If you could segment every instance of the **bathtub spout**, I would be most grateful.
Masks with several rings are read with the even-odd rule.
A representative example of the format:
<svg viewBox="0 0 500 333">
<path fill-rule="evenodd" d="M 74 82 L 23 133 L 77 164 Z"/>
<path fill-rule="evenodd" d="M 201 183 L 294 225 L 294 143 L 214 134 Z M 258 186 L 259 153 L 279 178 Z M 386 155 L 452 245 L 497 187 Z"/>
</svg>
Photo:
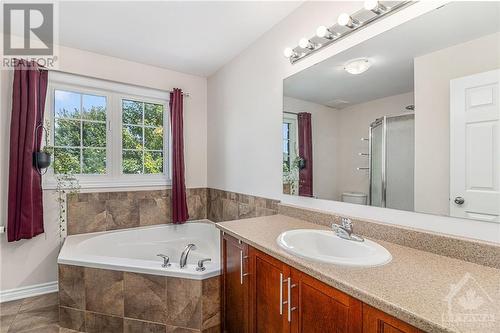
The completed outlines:
<svg viewBox="0 0 500 333">
<path fill-rule="evenodd" d="M 188 244 L 183 251 L 181 255 L 180 262 L 180 268 L 184 268 L 186 265 L 188 256 L 191 250 L 195 250 L 196 248 L 195 244 Z"/>
</svg>

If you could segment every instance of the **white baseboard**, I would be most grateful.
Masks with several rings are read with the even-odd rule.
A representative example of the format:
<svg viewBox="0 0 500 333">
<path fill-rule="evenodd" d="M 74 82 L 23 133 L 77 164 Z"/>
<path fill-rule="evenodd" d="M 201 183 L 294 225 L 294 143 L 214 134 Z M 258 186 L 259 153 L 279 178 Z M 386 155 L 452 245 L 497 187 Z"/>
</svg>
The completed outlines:
<svg viewBox="0 0 500 333">
<path fill-rule="evenodd" d="M 35 285 L 6 290 L 0 292 L 0 303 L 15 300 L 36 296 L 49 293 L 58 292 L 58 281 L 51 282 Z"/>
</svg>

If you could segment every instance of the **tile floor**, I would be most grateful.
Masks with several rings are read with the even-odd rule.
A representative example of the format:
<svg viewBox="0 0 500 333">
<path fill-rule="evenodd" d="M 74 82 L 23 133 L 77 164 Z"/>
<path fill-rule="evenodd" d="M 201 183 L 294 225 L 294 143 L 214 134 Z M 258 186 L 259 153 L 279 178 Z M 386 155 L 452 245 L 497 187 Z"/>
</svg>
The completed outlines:
<svg viewBox="0 0 500 333">
<path fill-rule="evenodd" d="M 49 294 L 2 303 L 0 303 L 0 333 L 76 333 L 78 332 L 68 329 L 59 327 L 58 296 L 57 292 Z"/>
</svg>

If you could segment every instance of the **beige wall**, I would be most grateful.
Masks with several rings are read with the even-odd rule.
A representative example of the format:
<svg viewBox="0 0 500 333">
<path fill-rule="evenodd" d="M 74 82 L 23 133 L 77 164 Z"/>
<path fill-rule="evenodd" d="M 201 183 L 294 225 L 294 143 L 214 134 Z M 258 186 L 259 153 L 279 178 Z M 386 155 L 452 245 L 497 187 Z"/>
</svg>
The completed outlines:
<svg viewBox="0 0 500 333">
<path fill-rule="evenodd" d="M 415 144 L 415 211 L 436 214 L 449 215 L 449 188 L 450 166 L 449 157 L 450 153 L 449 106 L 450 95 L 449 90 L 450 80 L 461 77 L 500 68 L 500 51 L 498 47 L 500 40 L 500 34 L 498 33 L 457 45 L 415 58 Z"/>
<path fill-rule="evenodd" d="M 177 86 L 192 95 L 185 99 L 184 110 L 186 185 L 190 187 L 207 187 L 207 112 L 206 108 L 207 88 L 206 78 L 181 73 L 75 49 L 60 47 L 60 70 L 67 72 L 147 87 L 168 90 Z M 12 243 L 7 243 L 5 235 L 0 235 L 0 291 L 54 281 L 57 273 L 56 260 L 59 249 L 57 206 L 52 192 L 46 190 L 44 194 L 45 224 L 46 233 L 29 240 L 24 240 Z M 12 83 L 11 72 L 2 69 L 0 85 L 1 96 L 0 107 L 0 151 L 3 156 L 8 156 L 11 87 Z M 7 212 L 8 159 L 2 159 L 0 181 L 0 225 L 6 224 Z M 100 189 L 106 191 L 111 189 Z"/>
<path fill-rule="evenodd" d="M 341 162 L 337 171 L 337 187 L 336 200 L 341 200 L 341 193 L 353 191 L 369 194 L 369 176 L 367 171 L 357 171 L 357 167 L 368 167 L 368 158 L 365 156 L 359 156 L 358 153 L 363 152 L 367 153 L 369 148 L 367 141 L 361 141 L 361 138 L 368 138 L 370 124 L 378 118 L 385 116 L 402 114 L 406 112 L 405 107 L 409 105 L 413 104 L 413 92 L 391 96 L 348 107 L 338 111 L 339 130 L 338 153 L 338 158 Z"/>
<path fill-rule="evenodd" d="M 311 113 L 312 125 L 313 165 L 313 193 L 314 197 L 323 198 L 333 198 L 335 194 L 336 184 L 335 170 L 339 164 L 336 151 L 337 147 L 337 114 L 336 110 L 326 106 L 290 97 L 285 96 L 283 104 L 284 111 L 293 113 L 306 112 Z"/>
</svg>

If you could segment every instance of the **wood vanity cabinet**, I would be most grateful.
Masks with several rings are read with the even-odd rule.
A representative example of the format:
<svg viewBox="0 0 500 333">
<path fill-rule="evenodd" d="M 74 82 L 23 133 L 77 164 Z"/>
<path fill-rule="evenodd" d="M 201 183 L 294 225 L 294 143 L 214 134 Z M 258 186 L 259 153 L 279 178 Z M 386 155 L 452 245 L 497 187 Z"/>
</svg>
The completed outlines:
<svg viewBox="0 0 500 333">
<path fill-rule="evenodd" d="M 290 323 L 287 318 L 287 307 L 284 303 L 288 296 L 287 294 L 288 282 L 287 278 L 290 274 L 290 269 L 287 265 L 276 259 L 251 247 L 250 246 L 251 282 L 250 292 L 251 298 L 251 332 L 290 332 Z"/>
<path fill-rule="evenodd" d="M 291 306 L 296 309 L 292 314 L 292 322 L 291 333 L 322 333 L 326 332 L 345 333 L 362 333 L 362 302 L 336 289 L 329 286 L 310 276 L 295 269 L 291 268 L 291 275 L 292 289 Z"/>
<path fill-rule="evenodd" d="M 363 333 L 424 333 L 424 332 L 408 324 L 381 311 L 366 304 L 363 304 Z"/>
<path fill-rule="evenodd" d="M 249 246 L 233 237 L 223 233 L 222 240 L 223 272 L 223 332 L 234 333 L 246 332 L 251 333 L 405 333 L 423 333 L 423 332 L 340 291 L 310 276 L 291 267 L 275 258 Z"/>
<path fill-rule="evenodd" d="M 248 262 L 248 245 L 227 234 L 223 234 L 221 238 L 221 248 L 223 266 L 222 291 L 222 314 L 223 332 L 237 332 L 246 333 L 250 332 L 249 321 L 249 290 L 250 285 L 248 271 L 249 267 Z"/>
</svg>

